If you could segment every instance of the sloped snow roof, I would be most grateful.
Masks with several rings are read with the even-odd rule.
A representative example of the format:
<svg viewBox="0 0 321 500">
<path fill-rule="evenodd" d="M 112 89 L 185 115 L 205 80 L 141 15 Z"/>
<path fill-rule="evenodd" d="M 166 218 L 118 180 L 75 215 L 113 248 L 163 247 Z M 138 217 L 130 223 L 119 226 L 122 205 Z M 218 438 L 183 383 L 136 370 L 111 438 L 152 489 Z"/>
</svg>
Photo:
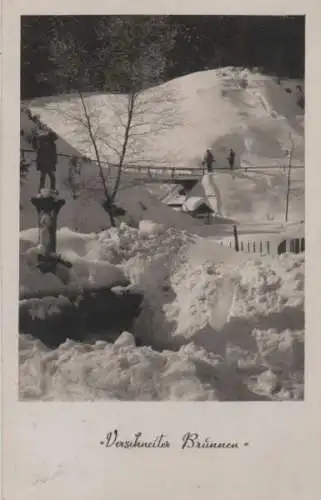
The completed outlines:
<svg viewBox="0 0 321 500">
<path fill-rule="evenodd" d="M 304 147 L 303 129 L 296 118 L 303 112 L 297 105 L 294 97 L 288 94 L 270 76 L 257 74 L 247 70 L 242 72 L 233 68 L 223 70 L 211 70 L 197 72 L 174 79 L 162 85 L 146 90 L 140 94 L 138 106 L 145 111 L 132 119 L 138 133 L 130 137 L 129 146 L 130 155 L 124 159 L 133 163 L 154 166 L 167 164 L 177 167 L 195 168 L 200 166 L 206 149 L 212 148 L 216 163 L 228 167 L 228 150 L 232 147 L 236 154 L 235 160 L 237 165 L 244 154 L 257 156 L 264 162 L 271 162 L 284 157 L 283 150 L 288 141 L 290 132 L 294 137 L 297 145 L 295 155 L 302 159 Z M 42 98 L 31 101 L 30 109 L 39 115 L 41 120 L 71 143 L 76 143 L 82 154 L 95 155 L 88 139 L 88 130 L 79 131 L 79 119 L 82 114 L 80 101 L 77 95 L 66 95 L 58 98 Z M 94 120 L 102 131 L 97 141 L 103 160 L 117 163 L 117 151 L 123 136 L 123 128 L 120 124 L 120 118 L 126 123 L 127 102 L 125 95 L 105 94 L 86 94 L 85 100 L 90 109 L 94 109 L 96 114 Z M 249 83 L 244 89 L 240 83 L 245 77 Z"/>
<path fill-rule="evenodd" d="M 183 205 L 183 210 L 186 211 L 192 212 L 196 210 L 202 206 L 202 205 L 206 205 L 210 210 L 212 210 L 208 203 L 207 203 L 203 197 L 196 196 L 192 196 L 185 200 L 185 201 Z"/>
</svg>

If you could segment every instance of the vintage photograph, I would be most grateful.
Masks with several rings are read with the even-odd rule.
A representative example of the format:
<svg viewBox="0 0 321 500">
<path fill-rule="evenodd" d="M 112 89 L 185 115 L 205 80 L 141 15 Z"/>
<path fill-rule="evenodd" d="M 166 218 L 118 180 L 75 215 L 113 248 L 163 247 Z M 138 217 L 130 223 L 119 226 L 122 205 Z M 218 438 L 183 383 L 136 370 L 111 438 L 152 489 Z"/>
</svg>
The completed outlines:
<svg viewBox="0 0 321 500">
<path fill-rule="evenodd" d="M 169 15 L 21 16 L 19 332 L 19 400 L 24 401 L 300 401 L 304 399 L 305 198 L 305 16 Z"/>
</svg>

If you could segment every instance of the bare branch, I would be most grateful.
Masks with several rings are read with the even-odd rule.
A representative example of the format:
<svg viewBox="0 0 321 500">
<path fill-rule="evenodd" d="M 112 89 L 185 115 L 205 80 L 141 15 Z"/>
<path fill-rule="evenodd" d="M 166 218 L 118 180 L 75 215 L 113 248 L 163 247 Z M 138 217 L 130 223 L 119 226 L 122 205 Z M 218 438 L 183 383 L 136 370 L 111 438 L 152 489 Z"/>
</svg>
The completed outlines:
<svg viewBox="0 0 321 500">
<path fill-rule="evenodd" d="M 86 97 L 84 90 L 88 81 L 87 63 L 91 64 L 85 49 L 69 34 L 62 37 L 56 36 L 53 40 L 53 50 L 58 67 L 58 73 L 62 81 L 68 80 L 69 84 L 79 94 L 80 106 L 70 104 L 68 111 L 63 114 L 70 124 L 80 128 L 77 140 L 89 147 L 93 153 L 98 167 L 99 177 L 107 204 L 107 209 L 113 225 L 112 207 L 121 184 L 122 172 L 126 165 L 139 161 L 147 164 L 150 160 L 151 138 L 179 122 L 179 114 L 175 96 L 169 93 L 166 84 L 162 87 L 157 87 L 163 80 L 167 53 L 173 46 L 175 35 L 165 16 L 113 16 L 107 20 L 103 17 L 97 29 L 97 36 L 100 40 L 101 50 L 95 63 L 95 72 L 98 68 L 104 75 L 107 89 L 114 92 L 107 95 Z M 116 165 L 112 170 L 103 167 L 103 160 Z M 113 189 L 106 182 L 116 173 Z M 92 181 L 88 181 L 88 189 L 97 189 Z M 165 159 L 161 158 L 158 163 L 162 163 Z"/>
</svg>

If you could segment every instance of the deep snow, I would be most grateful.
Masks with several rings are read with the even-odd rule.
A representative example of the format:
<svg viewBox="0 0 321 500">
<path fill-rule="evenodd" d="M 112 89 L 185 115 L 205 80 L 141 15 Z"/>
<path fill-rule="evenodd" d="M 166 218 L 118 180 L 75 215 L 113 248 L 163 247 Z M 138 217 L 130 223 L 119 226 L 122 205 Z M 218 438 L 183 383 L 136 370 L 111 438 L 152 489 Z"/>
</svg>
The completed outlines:
<svg viewBox="0 0 321 500">
<path fill-rule="evenodd" d="M 286 254 L 282 256 L 251 259 L 203 239 L 197 240 L 187 233 L 164 228 L 145 221 L 139 230 L 123 225 L 117 230 L 109 230 L 97 235 L 80 235 L 67 230 L 60 230 L 58 234 L 58 247 L 63 256 L 73 254 L 88 262 L 100 262 L 100 269 L 117 269 L 144 291 L 145 299 L 142 313 L 133 326 L 133 332 L 124 332 L 115 344 L 99 341 L 92 345 L 68 341 L 52 352 L 26 332 L 20 336 L 20 396 L 24 399 L 61 400 L 116 399 L 156 400 L 169 399 L 210 400 L 301 399 L 303 395 L 304 277 L 304 259 L 302 255 Z M 34 245 L 35 233 L 30 232 L 23 234 L 25 248 Z M 146 346 L 136 348 L 134 338 L 139 338 Z"/>
<path fill-rule="evenodd" d="M 126 208 L 137 228 L 123 224 L 117 229 L 108 229 L 108 218 L 99 203 L 103 198 L 95 164 L 83 165 L 78 199 L 74 200 L 68 181 L 68 159 L 60 158 L 57 170 L 58 188 L 66 203 L 59 216 L 58 251 L 73 262 L 75 283 L 114 283 L 129 279 L 145 292 L 144 308 L 130 332 L 124 332 L 115 344 L 100 341 L 90 345 L 67 341 L 57 349 L 50 351 L 26 332 L 20 334 L 20 394 L 22 399 L 63 400 L 118 399 L 145 400 L 183 399 L 192 400 L 283 400 L 302 399 L 304 379 L 304 256 L 290 254 L 253 257 L 222 247 L 214 241 L 231 234 L 231 222 L 241 223 L 239 232 L 269 238 L 274 234 L 276 245 L 285 230 L 301 236 L 304 228 L 296 222 L 304 220 L 304 169 L 293 170 L 293 196 L 290 201 L 290 225 L 284 225 L 283 217 L 286 188 L 285 165 L 290 133 L 295 146 L 293 152 L 294 164 L 302 164 L 304 157 L 304 125 L 302 112 L 291 97 L 271 78 L 227 68 L 188 75 L 142 94 L 136 127 L 145 133 L 131 142 L 126 162 L 193 168 L 199 166 L 205 149 L 213 146 L 216 164 L 227 169 L 226 155 L 231 145 L 237 154 L 237 171 L 217 172 L 200 180 L 190 196 L 203 196 L 220 216 L 210 227 L 184 213 L 176 212 L 162 203 L 177 195 L 177 187 L 142 183 L 134 173 L 124 172 L 117 203 Z M 92 155 L 87 135 L 76 119 L 80 104 L 76 96 L 64 96 L 54 99 L 38 99 L 28 104 L 60 137 L 57 150 L 62 153 Z M 36 213 L 29 199 L 37 190 L 37 174 L 33 166 L 21 190 L 20 286 L 29 291 L 58 286 L 55 278 L 43 277 L 35 268 L 35 248 L 37 244 Z M 87 103 L 99 122 L 98 140 L 103 159 L 116 161 L 115 146 L 122 132 L 120 122 L 125 103 L 124 97 L 105 95 L 86 96 Z M 246 90 L 239 85 L 244 75 L 249 82 Z M 30 125 L 22 113 L 22 126 L 27 129 Z M 144 347 L 135 347 L 135 338 L 144 343 Z M 114 171 L 109 170 L 109 179 L 113 179 Z"/>
</svg>

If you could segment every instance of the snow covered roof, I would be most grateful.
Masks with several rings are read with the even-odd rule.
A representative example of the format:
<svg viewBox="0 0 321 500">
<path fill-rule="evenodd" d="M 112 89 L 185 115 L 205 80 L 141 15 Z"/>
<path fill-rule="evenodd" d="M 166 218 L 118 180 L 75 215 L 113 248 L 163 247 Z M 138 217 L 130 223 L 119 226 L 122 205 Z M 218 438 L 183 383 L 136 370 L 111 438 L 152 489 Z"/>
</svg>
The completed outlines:
<svg viewBox="0 0 321 500">
<path fill-rule="evenodd" d="M 130 142 L 131 162 L 137 164 L 147 164 L 154 166 L 168 164 L 176 167 L 192 168 L 200 166 L 206 149 L 212 148 L 217 165 L 224 165 L 228 167 L 227 155 L 230 147 L 235 151 L 237 164 L 243 154 L 255 154 L 264 162 L 285 157 L 283 150 L 291 132 L 297 144 L 295 156 L 304 158 L 304 144 L 303 129 L 296 117 L 303 113 L 297 105 L 294 97 L 286 93 L 283 88 L 270 77 L 246 70 L 242 72 L 232 67 L 219 70 L 201 71 L 180 77 L 145 91 L 140 95 L 138 105 L 144 106 L 144 125 L 140 125 L 141 132 L 137 138 L 133 137 Z M 58 98 L 49 97 L 34 100 L 29 104 L 32 112 L 39 115 L 41 120 L 71 143 L 77 140 L 81 153 L 88 155 L 88 134 L 86 130 L 74 132 L 78 117 L 79 96 L 75 95 L 65 95 Z M 126 95 L 102 94 L 86 94 L 85 99 L 90 108 L 101 110 L 99 119 L 100 127 L 104 130 L 103 137 L 109 136 L 108 146 L 103 139 L 98 141 L 102 159 L 117 164 L 117 151 L 123 135 L 123 128 L 120 124 L 121 115 L 126 122 Z M 156 115 L 161 116 L 161 123 L 156 126 L 155 131 L 151 130 Z M 240 83 L 246 77 L 248 84 L 244 89 Z M 62 111 L 65 118 L 62 124 Z M 93 148 L 89 153 L 94 156 Z"/>
<path fill-rule="evenodd" d="M 205 175 L 190 193 L 190 198 L 200 196 L 215 213 L 222 217 L 244 223 L 284 220 L 284 208 L 287 180 L 284 171 L 286 159 L 284 151 L 289 145 L 289 135 L 293 135 L 295 144 L 293 167 L 304 158 L 304 122 L 302 113 L 296 104 L 295 99 L 270 77 L 245 70 L 241 72 L 230 67 L 219 70 L 203 71 L 183 76 L 142 93 L 148 122 L 149 99 L 156 96 L 157 106 L 162 106 L 163 101 L 159 97 L 171 91 L 177 98 L 177 102 L 168 102 L 179 118 L 179 124 L 165 129 L 156 135 L 143 134 L 142 141 L 136 151 L 134 138 L 129 148 L 131 156 L 125 159 L 138 165 L 140 160 L 156 167 L 157 165 L 190 168 L 198 166 L 207 147 L 212 146 L 217 167 L 228 167 L 223 171 L 214 171 L 214 175 Z M 41 121 L 57 132 L 66 142 L 60 141 L 58 149 L 60 153 L 74 153 L 72 147 L 89 157 L 94 157 L 93 152 L 88 145 L 88 134 L 78 125 L 75 111 L 79 103 L 76 95 L 36 99 L 29 103 L 33 114 L 39 114 Z M 148 203 L 152 213 L 147 213 L 138 206 L 138 200 L 145 197 L 145 187 L 137 187 L 137 173 L 125 170 L 122 175 L 122 184 L 118 197 L 127 211 L 131 209 L 138 219 L 147 217 L 162 223 L 175 218 L 180 228 L 182 221 L 170 206 L 177 206 L 183 200 L 177 197 L 180 188 L 152 189 L 152 195 L 162 201 L 158 204 L 150 197 Z M 100 124 L 104 135 L 110 136 L 116 143 L 123 131 L 115 124 L 114 108 L 121 114 L 127 98 L 108 94 L 87 94 L 86 99 L 89 106 L 101 109 Z M 106 214 L 101 207 L 81 196 L 77 204 L 66 205 L 58 222 L 70 225 L 72 220 L 77 219 L 76 227 L 91 231 L 94 218 L 99 228 L 106 226 Z M 304 168 L 295 168 L 292 173 L 289 209 L 289 221 L 304 220 Z M 64 172 L 68 170 L 67 162 L 60 156 L 57 171 L 57 184 L 63 193 L 65 183 Z M 97 169 L 95 164 L 88 164 L 83 172 L 83 185 L 94 183 L 90 178 L 96 176 Z M 236 153 L 235 171 L 229 171 L 227 160 L 230 146 Z M 24 213 L 22 227 L 28 227 L 35 224 L 35 213 Z M 112 159 L 112 153 L 103 142 L 98 142 L 102 159 Z M 22 203 L 27 206 L 30 196 L 26 191 L 31 188 L 29 184 L 22 188 Z M 247 77 L 248 84 L 246 89 L 238 88 L 238 80 Z M 199 202 L 191 200 L 186 203 L 188 208 Z M 245 158 L 249 170 L 241 168 Z M 152 116 L 159 112 L 153 108 Z M 33 191 L 38 189 L 35 181 Z M 109 178 L 114 181 L 112 171 Z M 30 171 L 29 180 L 34 176 Z M 301 120 L 296 119 L 301 114 Z"/>
<path fill-rule="evenodd" d="M 173 198 L 166 202 L 166 205 L 171 206 L 183 206 L 184 203 L 186 199 L 186 196 L 175 196 L 177 197 Z"/>
<path fill-rule="evenodd" d="M 183 205 L 183 209 L 184 211 L 193 212 L 199 209 L 202 205 L 206 205 L 210 211 L 212 211 L 211 207 L 209 205 L 205 200 L 203 197 L 196 196 L 192 196 L 185 200 L 185 201 Z"/>
</svg>

